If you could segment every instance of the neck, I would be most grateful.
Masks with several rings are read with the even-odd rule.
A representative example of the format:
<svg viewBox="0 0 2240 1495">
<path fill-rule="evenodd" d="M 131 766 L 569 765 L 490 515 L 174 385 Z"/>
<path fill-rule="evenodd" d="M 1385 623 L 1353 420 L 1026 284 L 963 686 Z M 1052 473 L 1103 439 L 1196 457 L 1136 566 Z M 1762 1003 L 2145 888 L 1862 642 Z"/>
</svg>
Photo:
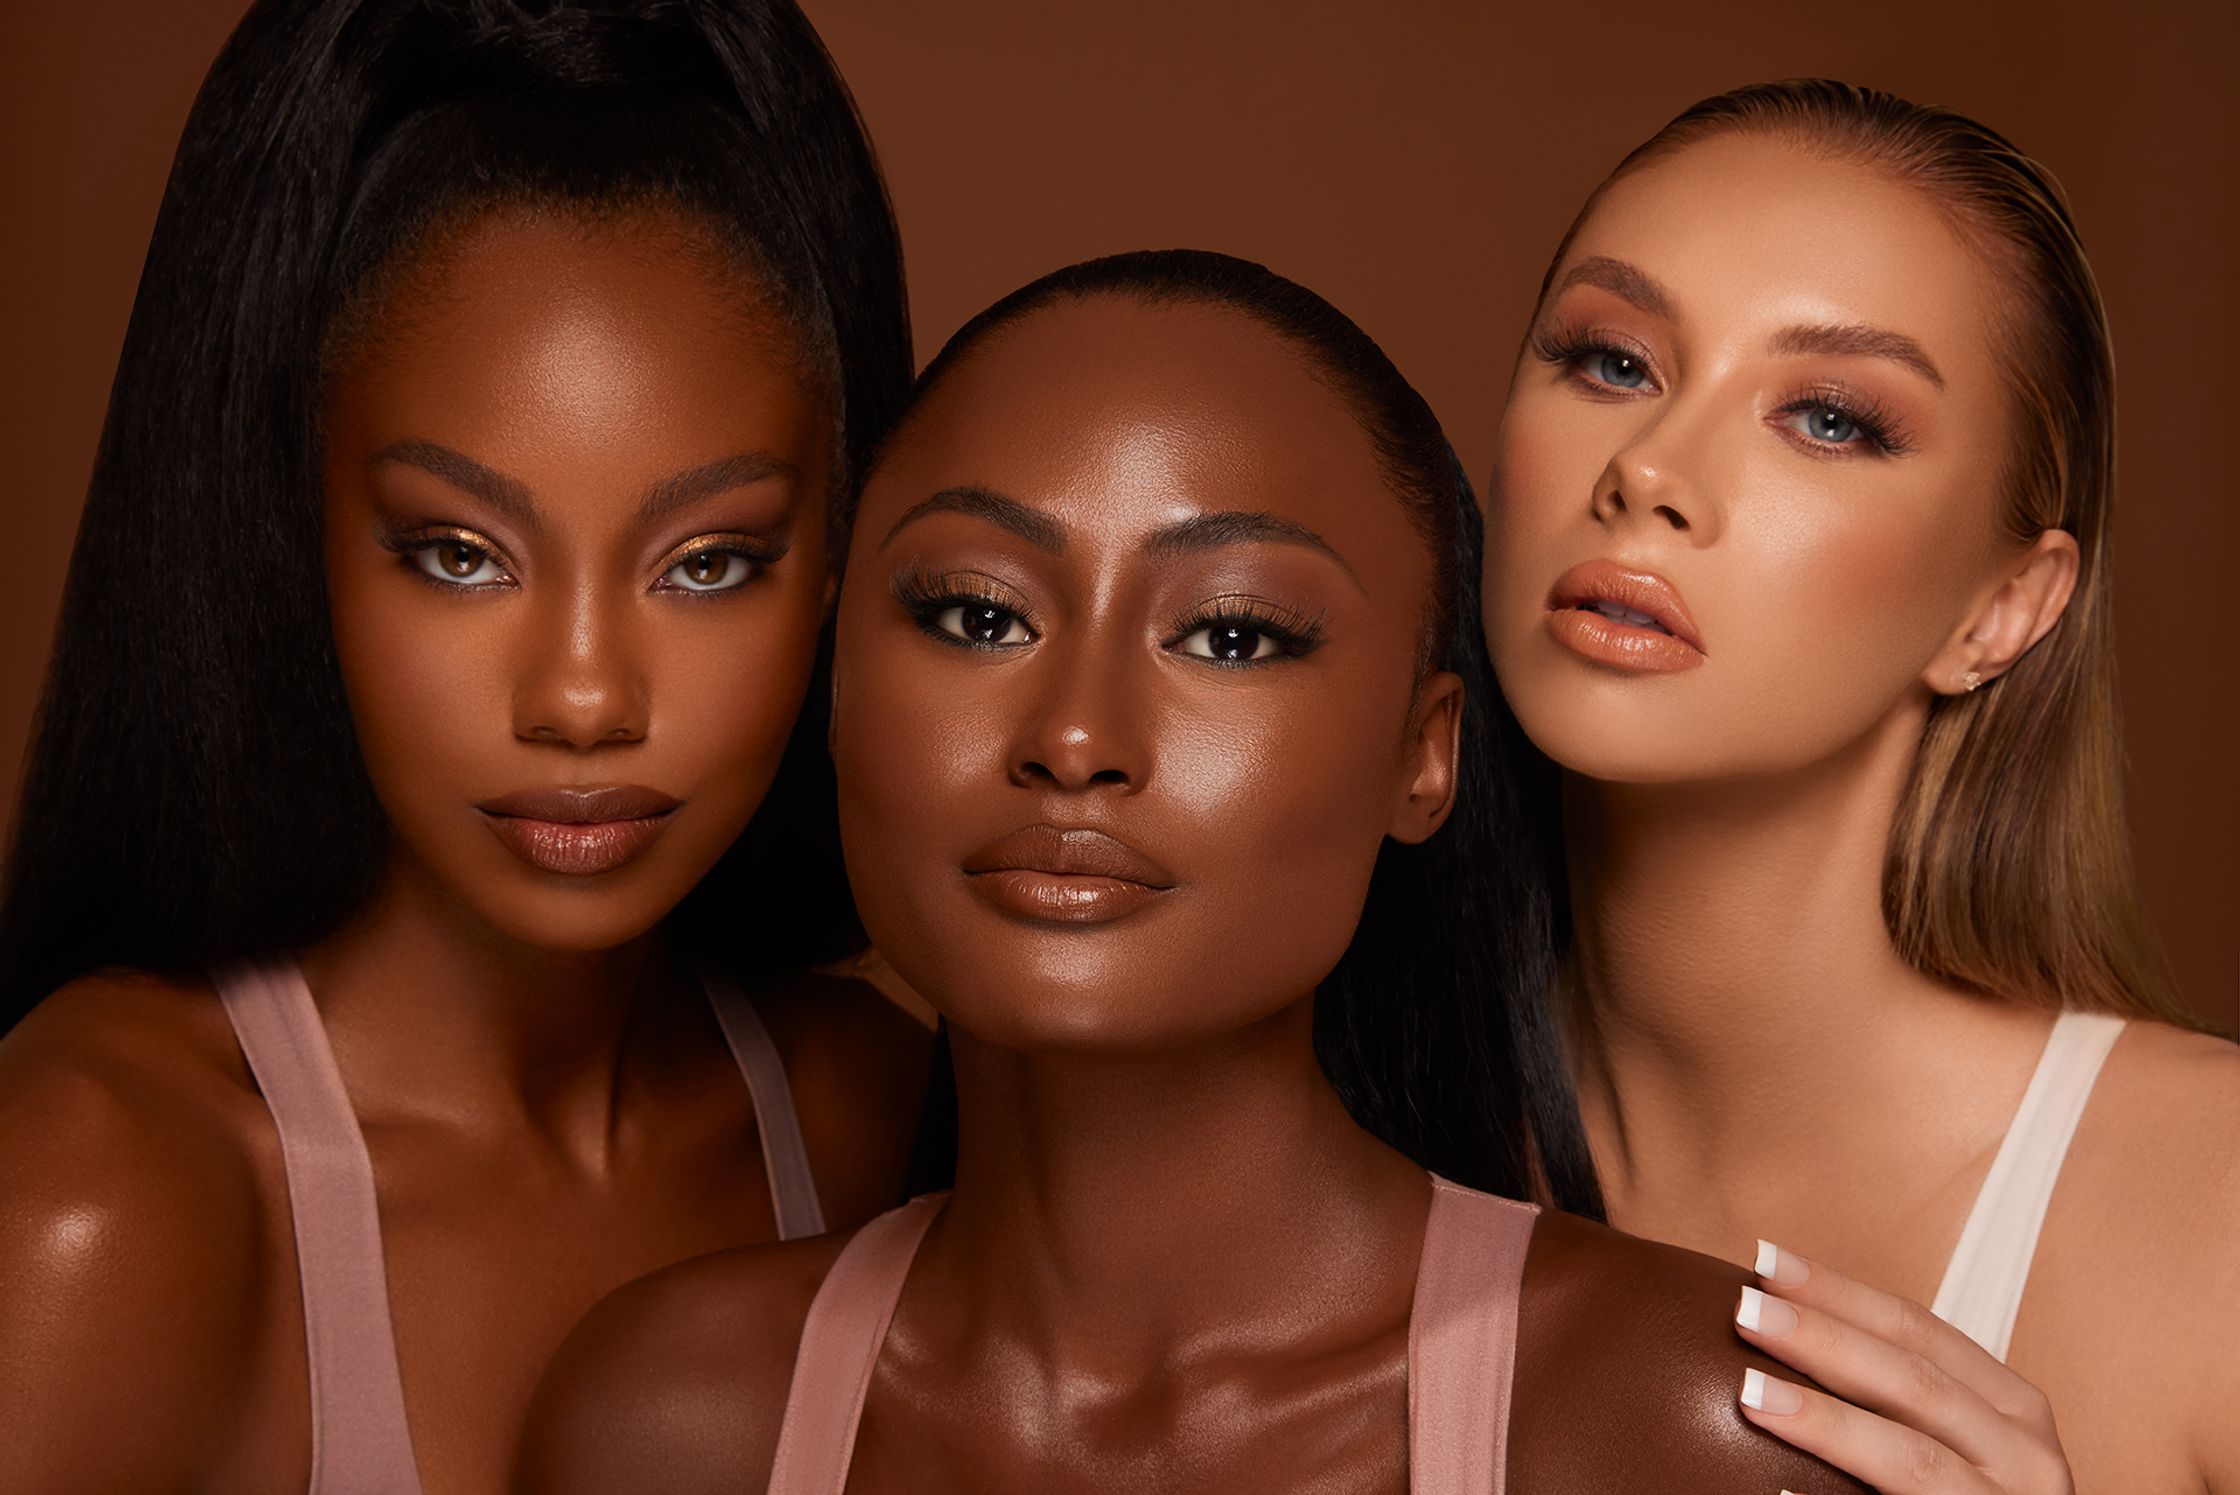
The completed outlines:
<svg viewBox="0 0 2240 1495">
<path fill-rule="evenodd" d="M 1745 1196 L 1762 1179 L 1766 1198 L 1781 1198 L 1781 1185 L 1860 1161 L 1841 1149 L 1866 1142 L 1886 1156 L 1903 1150 L 1894 1134 L 1917 1118 L 1936 1118 L 1936 1096 L 1980 1089 L 1987 1026 L 2043 1025 L 2034 1015 L 1964 992 L 1912 969 L 1893 946 L 1882 913 L 1886 848 L 1921 728 L 1919 711 L 1898 712 L 1849 749 L 1804 771 L 1744 781 L 1646 786 L 1566 780 L 1565 815 L 1574 927 L 1566 1011 L 1583 1109 L 1615 1220 L 1628 1218 L 1628 1202 Z"/>
<path fill-rule="evenodd" d="M 1127 1376 L 1220 1350 L 1254 1349 L 1406 1312 L 1429 1194 L 1424 1172 L 1361 1130 L 1345 1111 L 1312 1054 L 1311 999 L 1303 999 L 1261 1023 L 1206 1043 L 1141 1055 L 1028 1055 L 952 1034 L 960 1114 L 957 1185 L 927 1252 L 963 1279 L 979 1325 L 1046 1359 Z"/>
<path fill-rule="evenodd" d="M 303 953 L 302 964 L 360 1117 L 428 1121 L 473 1129 L 528 1128 L 594 1153 L 603 1152 L 614 1130 L 624 1053 L 646 1039 L 676 986 L 658 932 L 606 951 L 561 951 L 524 944 L 483 923 L 395 857 L 374 897 L 346 927 Z"/>
</svg>

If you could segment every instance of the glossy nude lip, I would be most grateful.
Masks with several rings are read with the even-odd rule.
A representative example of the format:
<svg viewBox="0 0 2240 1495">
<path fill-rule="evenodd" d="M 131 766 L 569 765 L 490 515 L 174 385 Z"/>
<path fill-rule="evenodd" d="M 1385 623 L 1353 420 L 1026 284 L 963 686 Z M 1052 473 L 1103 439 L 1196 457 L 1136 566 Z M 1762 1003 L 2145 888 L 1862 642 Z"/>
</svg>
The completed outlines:
<svg viewBox="0 0 2240 1495">
<path fill-rule="evenodd" d="M 572 876 L 590 876 L 617 870 L 641 854 L 665 827 L 681 802 L 673 797 L 641 786 L 609 786 L 583 789 L 557 788 L 519 791 L 488 800 L 476 806 L 495 834 L 521 859 L 543 871 Z"/>
<path fill-rule="evenodd" d="M 1607 560 L 1594 560 L 1574 567 L 1557 580 L 1548 597 L 1547 628 L 1558 642 L 1593 662 L 1635 671 L 1668 673 L 1694 668 L 1706 660 L 1700 637 L 1676 589 L 1654 573 L 1631 569 Z M 1632 616 L 1610 616 L 1612 610 Z"/>
<path fill-rule="evenodd" d="M 1039 824 L 1013 831 L 966 856 L 961 866 L 974 890 L 1001 911 L 1019 918 L 1048 922 L 1100 923 L 1123 919 L 1174 888 L 1175 878 L 1154 861 L 1119 839 L 1099 830 Z"/>
</svg>

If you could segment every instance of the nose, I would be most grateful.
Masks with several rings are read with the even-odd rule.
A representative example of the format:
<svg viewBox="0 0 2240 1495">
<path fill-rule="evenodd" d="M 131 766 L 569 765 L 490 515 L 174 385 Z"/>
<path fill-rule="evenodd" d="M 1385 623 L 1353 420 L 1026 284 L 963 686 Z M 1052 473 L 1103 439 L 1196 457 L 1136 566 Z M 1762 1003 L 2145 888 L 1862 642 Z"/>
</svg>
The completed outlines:
<svg viewBox="0 0 2240 1495">
<path fill-rule="evenodd" d="M 520 740 L 553 743 L 577 749 L 643 740 L 650 716 L 647 683 L 633 644 L 627 606 L 607 606 L 592 587 L 583 586 L 553 599 L 553 605 L 532 615 L 514 688 L 514 731 Z"/>
<path fill-rule="evenodd" d="M 1701 454 L 1693 450 L 1687 431 L 1674 418 L 1677 412 L 1667 407 L 1635 433 L 1612 457 L 1598 476 L 1591 493 L 1590 506 L 1596 520 L 1609 528 L 1643 520 L 1658 528 L 1687 534 L 1693 544 L 1708 544 L 1715 536 L 1719 521 L 1716 506 L 1705 497 L 1690 475 L 1701 471 Z"/>
<path fill-rule="evenodd" d="M 1129 683 L 1134 668 L 1149 666 L 1130 657 L 1132 651 L 1124 644 L 1112 649 L 1049 650 L 1037 661 L 1036 697 L 1009 749 L 1007 769 L 1012 783 L 1024 787 L 1078 793 L 1101 789 L 1124 794 L 1139 792 L 1148 784 L 1152 767 L 1146 706 Z"/>
</svg>

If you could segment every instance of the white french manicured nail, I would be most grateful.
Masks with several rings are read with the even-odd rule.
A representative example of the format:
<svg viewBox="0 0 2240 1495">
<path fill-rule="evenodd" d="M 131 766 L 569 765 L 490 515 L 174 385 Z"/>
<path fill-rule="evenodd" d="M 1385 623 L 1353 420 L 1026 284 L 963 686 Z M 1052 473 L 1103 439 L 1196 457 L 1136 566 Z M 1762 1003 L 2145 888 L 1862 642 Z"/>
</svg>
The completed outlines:
<svg viewBox="0 0 2240 1495">
<path fill-rule="evenodd" d="M 1742 1327 L 1764 1336 L 1778 1338 L 1792 1333 L 1798 1325 L 1798 1313 L 1792 1305 L 1752 1287 L 1744 1286 L 1735 1321 Z"/>
<path fill-rule="evenodd" d="M 1784 1285 L 1799 1285 L 1808 1279 L 1811 1271 L 1804 1259 L 1791 1252 L 1784 1251 L 1772 1242 L 1761 1239 L 1757 1241 L 1757 1251 L 1754 1268 L 1757 1275 Z"/>
<path fill-rule="evenodd" d="M 1753 1368 L 1746 1370 L 1740 1399 L 1743 1405 L 1751 1409 L 1775 1415 L 1791 1415 L 1800 1410 L 1803 1404 L 1802 1392 L 1799 1388 L 1768 1376 L 1762 1371 Z"/>
</svg>

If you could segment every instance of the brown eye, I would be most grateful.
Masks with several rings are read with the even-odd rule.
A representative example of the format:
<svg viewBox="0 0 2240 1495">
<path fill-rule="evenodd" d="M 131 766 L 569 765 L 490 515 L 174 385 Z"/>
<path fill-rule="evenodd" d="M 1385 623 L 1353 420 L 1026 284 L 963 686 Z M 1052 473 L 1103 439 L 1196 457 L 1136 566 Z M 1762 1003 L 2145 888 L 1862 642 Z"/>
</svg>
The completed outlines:
<svg viewBox="0 0 2240 1495">
<path fill-rule="evenodd" d="M 509 579 L 489 550 L 463 540 L 447 538 L 423 545 L 408 552 L 419 572 L 440 582 L 463 587 L 477 587 L 502 583 Z"/>
<path fill-rule="evenodd" d="M 662 585 L 676 589 L 697 592 L 713 592 L 733 589 L 750 580 L 755 568 L 746 557 L 728 550 L 709 549 L 691 552 L 669 568 L 663 575 Z"/>
</svg>

